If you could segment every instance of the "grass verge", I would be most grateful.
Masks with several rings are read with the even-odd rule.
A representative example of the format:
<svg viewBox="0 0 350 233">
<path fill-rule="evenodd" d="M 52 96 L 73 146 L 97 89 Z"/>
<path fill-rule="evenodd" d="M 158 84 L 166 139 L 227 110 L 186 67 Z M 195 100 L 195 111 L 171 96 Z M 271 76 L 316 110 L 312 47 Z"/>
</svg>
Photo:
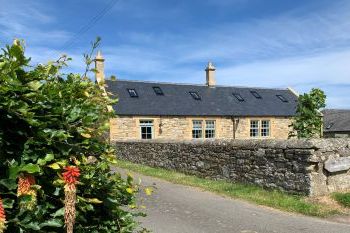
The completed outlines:
<svg viewBox="0 0 350 233">
<path fill-rule="evenodd" d="M 333 199 L 335 199 L 338 203 L 344 207 L 350 208 L 350 193 L 333 193 L 332 195 Z"/>
<path fill-rule="evenodd" d="M 273 190 L 266 190 L 260 187 L 244 184 L 225 182 L 227 181 L 218 181 L 201 178 L 169 170 L 141 165 L 122 160 L 118 160 L 118 166 L 144 175 L 160 178 L 173 183 L 196 187 L 212 192 L 234 198 L 238 198 L 244 200 L 257 204 L 266 206 L 290 212 L 299 213 L 310 216 L 325 217 L 340 213 L 338 209 L 318 203 L 308 201 L 306 197 L 297 195 L 288 194 L 284 192 Z"/>
</svg>

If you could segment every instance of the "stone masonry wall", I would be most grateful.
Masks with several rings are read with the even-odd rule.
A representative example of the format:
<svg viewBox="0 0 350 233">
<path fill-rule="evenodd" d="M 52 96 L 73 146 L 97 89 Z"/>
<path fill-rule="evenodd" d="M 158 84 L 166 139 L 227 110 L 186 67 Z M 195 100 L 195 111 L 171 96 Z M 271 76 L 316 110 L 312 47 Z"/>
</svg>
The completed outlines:
<svg viewBox="0 0 350 233">
<path fill-rule="evenodd" d="M 267 188 L 275 188 L 289 192 L 310 195 L 321 195 L 336 191 L 342 191 L 350 189 L 350 140 L 344 139 L 332 139 L 298 140 L 240 140 L 170 141 L 153 140 L 133 141 L 121 141 L 115 142 L 118 157 L 126 160 L 151 166 L 175 170 L 190 174 L 212 179 L 222 179 L 234 182 L 240 182 L 254 184 Z"/>
<path fill-rule="evenodd" d="M 154 126 L 153 138 L 158 139 L 181 140 L 192 140 L 192 120 L 215 120 L 216 124 L 216 139 L 233 139 L 234 135 L 236 139 L 250 139 L 250 120 L 270 120 L 271 124 L 270 129 L 271 134 L 269 138 L 274 139 L 287 139 L 290 130 L 289 126 L 291 123 L 291 119 L 286 117 L 243 117 L 239 118 L 239 122 L 236 127 L 236 133 L 233 132 L 234 124 L 232 118 L 228 117 L 191 117 L 161 116 L 163 117 L 155 116 L 119 116 L 111 120 L 110 125 L 110 133 L 111 141 L 124 140 L 136 140 L 141 138 L 139 123 L 140 120 L 153 120 Z"/>
</svg>

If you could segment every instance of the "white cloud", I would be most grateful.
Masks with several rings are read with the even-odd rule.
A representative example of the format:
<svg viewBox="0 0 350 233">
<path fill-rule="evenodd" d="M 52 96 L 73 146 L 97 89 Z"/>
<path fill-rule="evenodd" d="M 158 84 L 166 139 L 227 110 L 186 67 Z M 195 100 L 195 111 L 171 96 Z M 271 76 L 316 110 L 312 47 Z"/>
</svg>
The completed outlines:
<svg viewBox="0 0 350 233">
<path fill-rule="evenodd" d="M 327 8 L 318 9 L 314 11 L 301 12 L 306 9 L 299 9 L 264 18 L 251 18 L 243 21 L 218 24 L 195 24 L 187 23 L 189 12 L 185 12 L 183 3 L 173 7 L 169 2 L 157 5 L 153 2 L 145 3 L 139 0 L 130 2 L 122 1 L 115 7 L 115 11 L 122 15 L 124 11 L 127 16 L 126 21 L 132 19 L 157 21 L 170 18 L 179 20 L 178 24 L 185 27 L 182 31 L 158 30 L 133 30 L 109 31 L 110 35 L 114 33 L 124 41 L 116 46 L 109 44 L 101 48 L 106 60 L 106 67 L 107 75 L 114 74 L 123 79 L 145 79 L 149 80 L 194 83 L 204 83 L 204 66 L 208 60 L 212 60 L 217 66 L 217 78 L 219 84 L 276 87 L 292 86 L 301 92 L 307 91 L 311 88 L 319 86 L 327 92 L 330 106 L 350 107 L 350 100 L 345 93 L 349 90 L 350 80 L 350 20 L 350 1 L 338 1 L 334 3 L 329 3 Z M 58 25 L 57 20 L 54 16 L 50 15 L 44 5 L 34 5 L 29 1 L 25 1 L 23 8 L 5 6 L 6 10 L 0 12 L 0 33 L 8 38 L 17 34 L 29 37 L 28 54 L 32 55 L 34 62 L 41 62 L 53 57 L 59 53 L 51 48 L 50 43 L 55 41 L 59 44 L 71 37 L 70 33 L 55 27 L 45 30 L 50 25 Z M 75 59 L 71 64 L 71 71 L 79 72 L 84 69 L 81 53 L 86 51 L 77 45 L 67 53 Z M 217 8 L 230 6 L 232 1 L 222 1 L 218 4 L 211 0 L 206 0 L 204 4 L 213 5 Z M 246 6 L 245 1 L 235 0 L 235 4 L 239 5 L 238 10 Z"/>
<path fill-rule="evenodd" d="M 25 39 L 29 45 L 35 45 L 45 43 L 46 45 L 51 44 L 57 44 L 70 38 L 71 34 L 63 30 L 55 29 L 51 26 L 56 22 L 56 18 L 48 12 L 48 5 L 43 2 L 35 1 L 27 1 L 11 0 L 13 1 L 0 2 L 1 6 L 0 17 L 0 32 L 3 39 L 6 38 L 6 42 L 8 43 L 15 38 Z"/>
</svg>

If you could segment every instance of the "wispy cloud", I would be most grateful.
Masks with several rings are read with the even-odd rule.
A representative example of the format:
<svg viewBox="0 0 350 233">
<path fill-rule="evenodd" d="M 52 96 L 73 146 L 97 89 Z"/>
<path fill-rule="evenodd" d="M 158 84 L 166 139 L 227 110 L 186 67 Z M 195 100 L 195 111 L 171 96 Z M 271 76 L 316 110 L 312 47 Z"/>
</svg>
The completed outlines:
<svg viewBox="0 0 350 233">
<path fill-rule="evenodd" d="M 210 59 L 217 67 L 217 84 L 275 87 L 284 87 L 291 86 L 301 92 L 307 91 L 313 87 L 321 87 L 327 92 L 329 107 L 350 107 L 350 98 L 345 94 L 350 88 L 350 20 L 350 2 L 345 0 L 331 2 L 318 0 L 316 4 L 302 3 L 291 9 L 280 11 L 276 9 L 270 14 L 259 13 L 257 9 L 247 17 L 237 17 L 255 6 L 262 6 L 261 0 L 246 1 L 241 0 L 227 1 L 215 1 L 211 0 L 199 1 L 151 1 L 132 0 L 120 2 L 106 19 L 95 27 L 87 37 L 94 38 L 96 34 L 103 36 L 102 51 L 106 59 L 106 68 L 107 76 L 113 74 L 124 79 L 129 79 L 197 83 L 204 83 L 204 66 Z M 11 4 L 1 4 L 6 6 L 0 10 L 0 41 L 18 36 L 25 38 L 29 43 L 28 52 L 33 58 L 33 62 L 41 62 L 58 55 L 58 50 L 72 35 L 67 28 L 61 26 L 61 21 L 48 1 L 37 0 L 29 1 L 13 0 Z M 79 73 L 84 67 L 81 54 L 89 48 L 80 42 L 66 51 L 73 59 L 70 70 Z M 85 3 L 95 6 L 95 2 L 91 0 Z M 80 28 L 80 24 L 71 28 Z M 80 23 L 86 19 L 81 17 Z"/>
<path fill-rule="evenodd" d="M 329 105 L 335 107 L 338 93 L 334 91 L 334 87 L 350 84 L 350 71 L 348 67 L 350 59 L 350 24 L 347 20 L 350 16 L 350 4 L 345 1 L 341 1 L 326 8 L 305 14 L 295 10 L 271 17 L 257 18 L 235 23 L 226 23 L 215 27 L 193 28 L 179 35 L 174 33 L 157 34 L 149 33 L 131 32 L 123 35 L 131 42 L 126 46 L 120 46 L 107 49 L 106 58 L 111 60 L 108 72 L 114 72 L 126 78 L 137 79 L 152 79 L 161 81 L 204 82 L 204 65 L 209 60 L 213 60 L 217 66 L 217 78 L 219 84 L 276 87 L 284 87 L 291 86 L 302 92 L 307 91 L 313 87 L 320 87 L 326 90 L 329 97 Z M 350 99 L 345 96 L 341 96 L 346 99 L 336 106 L 350 107 Z"/>
<path fill-rule="evenodd" d="M 0 33 L 2 37 L 7 39 L 6 42 L 15 38 L 24 38 L 29 44 L 35 45 L 43 43 L 47 44 L 56 44 L 63 40 L 67 40 L 71 35 L 67 31 L 56 29 L 52 27 L 56 22 L 56 18 L 48 13 L 47 5 L 45 2 L 23 1 L 14 0 L 10 2 L 8 1 L 1 3 L 0 18 Z"/>
</svg>

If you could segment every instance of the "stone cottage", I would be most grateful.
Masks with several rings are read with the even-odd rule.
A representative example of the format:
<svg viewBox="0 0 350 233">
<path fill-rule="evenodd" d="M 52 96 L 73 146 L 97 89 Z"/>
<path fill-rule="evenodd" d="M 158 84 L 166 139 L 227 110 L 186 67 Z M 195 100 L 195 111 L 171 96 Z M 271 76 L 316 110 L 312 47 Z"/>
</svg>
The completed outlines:
<svg viewBox="0 0 350 233">
<path fill-rule="evenodd" d="M 124 140 L 147 139 L 195 140 L 206 139 L 264 139 L 268 138 L 279 139 L 286 139 L 290 130 L 289 126 L 295 113 L 298 95 L 291 89 L 221 86 L 215 84 L 215 67 L 209 62 L 205 70 L 205 78 L 206 82 L 204 85 L 120 80 L 104 80 L 104 59 L 99 52 L 95 61 L 97 82 L 104 83 L 108 92 L 112 94 L 118 98 L 118 102 L 113 108 L 118 116 L 110 122 L 110 141 Z"/>
</svg>

